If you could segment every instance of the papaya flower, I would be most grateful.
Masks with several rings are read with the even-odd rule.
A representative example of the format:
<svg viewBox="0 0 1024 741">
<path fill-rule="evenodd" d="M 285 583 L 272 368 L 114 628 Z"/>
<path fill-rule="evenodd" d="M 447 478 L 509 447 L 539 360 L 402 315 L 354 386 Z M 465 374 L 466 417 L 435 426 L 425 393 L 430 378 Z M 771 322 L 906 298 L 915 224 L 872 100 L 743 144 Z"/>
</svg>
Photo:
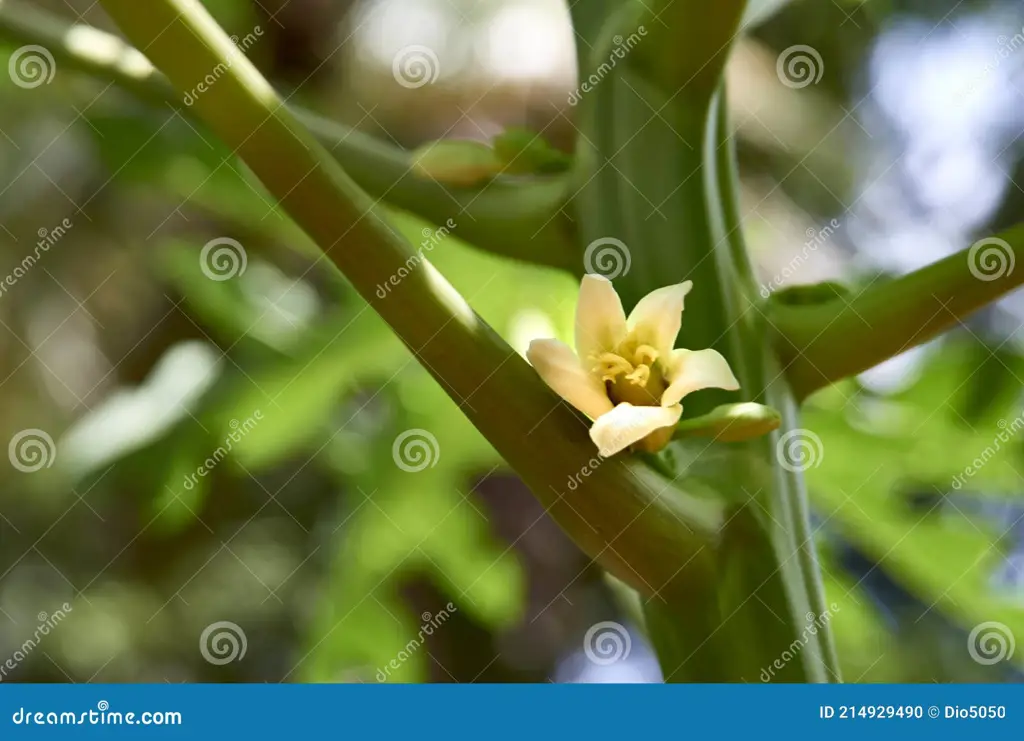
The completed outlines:
<svg viewBox="0 0 1024 741">
<path fill-rule="evenodd" d="M 657 452 L 668 444 L 682 412 L 681 399 L 691 393 L 708 387 L 735 391 L 740 387 L 725 358 L 715 350 L 673 349 L 681 324 L 684 299 L 693 286 L 691 281 L 656 289 L 640 300 L 627 319 L 620 299 L 611 282 L 600 275 L 588 274 L 583 277 L 575 315 L 575 351 L 556 339 L 535 339 L 530 344 L 526 357 L 547 385 L 565 400 L 594 421 L 589 434 L 603 458 L 633 446 L 634 450 Z"/>
</svg>

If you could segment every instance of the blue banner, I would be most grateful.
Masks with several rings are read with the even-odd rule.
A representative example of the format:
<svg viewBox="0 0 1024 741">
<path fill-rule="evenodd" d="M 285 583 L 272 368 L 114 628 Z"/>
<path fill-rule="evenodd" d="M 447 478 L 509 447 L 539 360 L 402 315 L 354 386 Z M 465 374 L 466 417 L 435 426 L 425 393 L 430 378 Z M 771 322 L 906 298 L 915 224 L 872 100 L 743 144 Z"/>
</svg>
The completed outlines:
<svg viewBox="0 0 1024 741">
<path fill-rule="evenodd" d="M 773 731 L 827 734 L 829 739 L 905 739 L 908 732 L 915 738 L 950 738 L 1021 739 L 1024 732 L 1024 691 L 1017 685 L 359 685 L 20 685 L 0 684 L 0 739 L 71 738 L 293 739 L 312 732 L 332 738 L 388 737 L 420 739 L 442 737 L 447 741 L 502 739 L 641 737 L 646 734 L 687 738 Z"/>
</svg>

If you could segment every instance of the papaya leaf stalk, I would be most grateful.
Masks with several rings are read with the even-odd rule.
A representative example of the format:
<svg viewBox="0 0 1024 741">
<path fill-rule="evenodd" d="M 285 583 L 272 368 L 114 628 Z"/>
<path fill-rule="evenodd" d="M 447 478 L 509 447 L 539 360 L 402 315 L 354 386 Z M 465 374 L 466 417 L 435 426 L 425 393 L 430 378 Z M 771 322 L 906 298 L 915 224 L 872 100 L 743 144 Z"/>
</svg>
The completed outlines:
<svg viewBox="0 0 1024 741">
<path fill-rule="evenodd" d="M 859 373 L 957 326 L 969 315 L 1024 284 L 1024 269 L 1019 264 L 1024 257 L 1024 223 L 993 236 L 979 239 L 971 247 L 896 279 L 873 283 L 859 293 L 848 298 L 844 296 L 813 305 L 793 306 L 770 301 L 768 313 L 777 351 L 785 366 L 786 375 L 800 399 L 831 383 Z"/>
<path fill-rule="evenodd" d="M 289 106 L 294 116 L 326 147 L 365 192 L 440 225 L 453 218 L 458 224 L 460 236 L 481 249 L 528 262 L 564 269 L 578 275 L 582 263 L 572 241 L 573 224 L 559 213 L 565 201 L 566 179 L 556 175 L 513 182 L 497 179 L 480 188 L 449 188 L 414 173 L 410 154 L 361 132 L 295 106 Z M 85 24 L 70 24 L 51 13 L 33 6 L 0 0 L 0 39 L 16 44 L 42 46 L 52 54 L 60 75 L 68 68 L 111 83 L 141 100 L 164 108 L 168 106 L 195 120 L 195 110 L 183 101 L 193 87 L 180 94 L 143 54 L 114 35 Z"/>
<path fill-rule="evenodd" d="M 461 295 L 424 259 L 381 299 L 375 288 L 399 273 L 414 255 L 411 247 L 392 229 L 377 203 L 358 186 L 302 125 L 250 63 L 236 53 L 231 41 L 196 0 L 101 0 L 104 7 L 133 42 L 165 73 L 176 90 L 190 90 L 219 64 L 227 71 L 194 103 L 195 113 L 239 156 L 394 331 L 582 549 L 614 575 L 643 594 L 652 596 L 688 563 L 708 563 L 723 526 L 725 510 L 709 496 L 706 483 L 695 479 L 683 492 L 634 459 L 599 459 L 582 420 L 550 392 L 533 369 L 475 314 Z"/>
</svg>

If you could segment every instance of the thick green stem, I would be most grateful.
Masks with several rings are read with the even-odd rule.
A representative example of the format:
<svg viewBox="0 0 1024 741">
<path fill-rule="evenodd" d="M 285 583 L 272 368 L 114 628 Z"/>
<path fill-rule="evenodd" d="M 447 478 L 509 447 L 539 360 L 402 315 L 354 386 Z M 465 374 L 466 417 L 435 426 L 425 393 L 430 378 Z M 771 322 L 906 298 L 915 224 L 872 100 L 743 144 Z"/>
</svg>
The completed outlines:
<svg viewBox="0 0 1024 741">
<path fill-rule="evenodd" d="M 826 614 L 827 606 L 810 518 L 808 498 L 801 473 L 778 465 L 776 449 L 780 436 L 799 427 L 799 412 L 792 389 L 778 371 L 778 361 L 771 348 L 764 345 L 763 339 L 768 333 L 761 313 L 754 310 L 752 304 L 756 299 L 756 280 L 744 238 L 739 213 L 738 174 L 735 143 L 727 117 L 726 97 L 723 89 L 718 98 L 718 116 L 715 142 L 717 191 L 722 217 L 722 239 L 727 241 L 738 284 L 738 302 L 742 307 L 735 331 L 742 336 L 745 347 L 762 349 L 759 353 L 747 353 L 747 373 L 758 380 L 766 403 L 779 411 L 782 417 L 781 431 L 752 445 L 760 448 L 762 459 L 775 461 L 772 478 L 760 497 L 766 512 L 778 512 L 778 517 L 770 517 L 763 525 L 774 541 L 775 559 L 771 559 L 791 590 L 786 602 L 797 615 L 806 594 L 807 612 L 817 619 Z M 840 681 L 840 669 L 831 632 L 826 628 L 811 641 L 808 655 L 802 658 L 808 663 L 808 676 L 823 681 Z M 759 561 L 757 553 L 748 553 L 745 557 L 747 575 L 754 572 Z"/>
<path fill-rule="evenodd" d="M 195 99 L 195 112 L 242 159 L 417 357 L 582 549 L 619 578 L 644 594 L 651 594 L 687 564 L 706 562 L 723 523 L 723 508 L 695 484 L 690 494 L 666 487 L 663 481 L 635 460 L 600 460 L 587 434 L 587 425 L 550 392 L 531 367 L 482 321 L 442 276 L 390 227 L 376 202 L 360 189 L 294 117 L 252 65 L 238 55 L 231 42 L 196 0 L 102 0 L 103 5 L 125 32 L 166 74 L 177 90 L 192 90 L 214 67 L 226 68 L 215 84 Z M 436 431 L 440 448 L 445 448 L 444 431 Z"/>
<path fill-rule="evenodd" d="M 769 320 L 776 333 L 775 343 L 787 375 L 799 398 L 838 380 L 857 374 L 926 341 L 959 324 L 969 315 L 1024 284 L 1024 270 L 1017 265 L 1024 257 L 1024 225 L 1018 225 L 994 237 L 980 240 L 972 247 L 897 279 L 875 283 L 851 298 L 838 298 L 821 304 L 796 306 L 771 303 Z"/>
<path fill-rule="evenodd" d="M 493 181 L 481 189 L 452 189 L 412 173 L 409 154 L 356 130 L 293 106 L 292 113 L 334 156 L 366 193 L 439 224 L 454 220 L 461 238 L 483 249 L 525 261 L 565 269 L 577 275 L 581 270 L 581 258 L 573 246 L 573 225 L 559 213 L 566 196 L 566 181 L 560 177 L 537 178 L 528 182 Z M 41 44 L 53 55 L 60 74 L 66 67 L 112 83 L 139 99 L 163 106 L 170 105 L 186 116 L 193 112 L 180 95 L 141 53 L 115 36 L 83 24 L 69 24 L 51 13 L 29 6 L 0 0 L 0 39 L 16 44 Z"/>
<path fill-rule="evenodd" d="M 708 412 L 718 404 L 743 400 L 764 401 L 785 411 L 787 426 L 794 426 L 791 394 L 779 374 L 753 301 L 757 297 L 735 205 L 733 155 L 719 82 L 725 56 L 745 6 L 741 1 L 718 4 L 712 14 L 696 0 L 651 1 L 626 7 L 611 20 L 617 35 L 605 32 L 605 38 L 640 39 L 627 57 L 618 54 L 622 47 L 609 46 L 608 58 L 620 60 L 587 99 L 579 155 L 581 191 L 575 200 L 582 237 L 593 245 L 616 246 L 624 259 L 594 266 L 611 269 L 625 304 L 632 305 L 651 289 L 682 280 L 694 281 L 678 344 L 690 348 L 715 347 L 727 357 L 742 386 L 741 394 L 704 391 L 684 401 L 687 418 Z M 728 515 L 710 561 L 687 565 L 645 607 L 646 621 L 667 681 L 756 681 L 770 670 L 772 681 L 830 681 L 835 660 L 826 634 L 811 635 L 790 661 L 793 643 L 802 641 L 809 614 L 821 615 L 820 579 L 808 520 L 805 494 L 798 480 L 780 474 L 773 437 L 741 443 L 682 441 L 672 447 L 682 481 L 704 480 Z M 783 658 L 783 669 L 772 666 Z"/>
</svg>

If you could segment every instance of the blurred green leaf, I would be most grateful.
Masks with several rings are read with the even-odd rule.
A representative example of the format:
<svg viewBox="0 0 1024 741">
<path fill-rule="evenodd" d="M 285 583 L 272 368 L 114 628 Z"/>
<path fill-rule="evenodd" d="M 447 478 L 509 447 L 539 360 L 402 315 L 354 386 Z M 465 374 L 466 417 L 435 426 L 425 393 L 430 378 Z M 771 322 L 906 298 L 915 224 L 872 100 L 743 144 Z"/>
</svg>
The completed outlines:
<svg viewBox="0 0 1024 741">
<path fill-rule="evenodd" d="M 963 354 L 947 345 L 929 361 L 921 378 L 908 390 L 888 398 L 873 398 L 866 394 L 844 398 L 849 387 L 831 389 L 817 396 L 805 412 L 803 437 L 790 443 L 804 445 L 806 471 L 814 505 L 825 522 L 879 563 L 900 584 L 931 609 L 940 610 L 968 631 L 982 623 L 996 620 L 1017 635 L 1024 635 L 1024 614 L 1017 599 L 993 589 L 992 576 L 1005 561 L 1004 542 L 1009 525 L 980 517 L 954 496 L 962 489 L 1020 499 L 1019 461 L 1021 440 L 1016 437 L 1024 425 L 1012 396 L 972 426 L 965 424 L 954 404 L 964 377 L 971 373 Z M 933 503 L 914 509 L 904 496 L 913 488 L 933 497 Z"/>
</svg>

